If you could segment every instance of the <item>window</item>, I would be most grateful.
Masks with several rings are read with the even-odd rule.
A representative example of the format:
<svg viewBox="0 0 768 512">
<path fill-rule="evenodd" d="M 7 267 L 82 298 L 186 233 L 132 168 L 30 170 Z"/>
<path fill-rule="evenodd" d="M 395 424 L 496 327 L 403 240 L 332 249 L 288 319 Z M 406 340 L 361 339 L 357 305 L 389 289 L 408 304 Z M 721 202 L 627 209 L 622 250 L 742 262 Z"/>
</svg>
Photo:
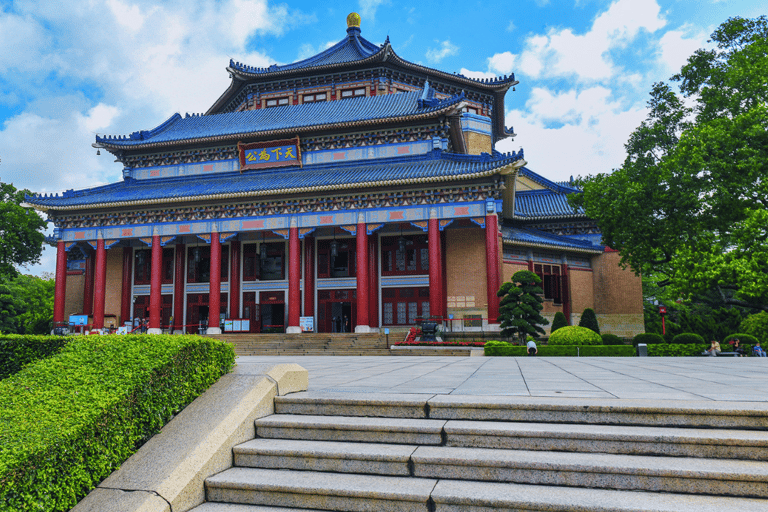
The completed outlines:
<svg viewBox="0 0 768 512">
<path fill-rule="evenodd" d="M 412 235 L 410 236 L 403 236 L 404 241 L 401 244 L 400 237 L 388 237 L 382 238 L 382 275 L 421 275 L 429 273 L 429 261 L 428 238 L 426 235 Z"/>
<path fill-rule="evenodd" d="M 327 100 L 327 95 L 324 91 L 323 93 L 311 94 L 305 94 L 302 98 L 303 103 L 322 102 Z"/>
<path fill-rule="evenodd" d="M 563 282 L 559 265 L 554 265 L 534 264 L 534 273 L 539 276 L 542 280 L 541 286 L 544 291 L 544 298 L 553 300 L 554 303 L 562 303 L 563 295 Z"/>
<path fill-rule="evenodd" d="M 382 303 L 383 325 L 412 325 L 416 323 L 418 319 L 428 318 L 430 314 L 429 307 L 429 288 L 426 287 L 422 288 L 382 288 Z"/>
<path fill-rule="evenodd" d="M 475 107 L 470 106 L 466 106 L 465 108 L 464 106 L 464 112 L 473 114 L 478 115 L 479 113 L 479 109 Z"/>
<path fill-rule="evenodd" d="M 199 283 L 210 282 L 210 253 L 211 247 L 207 246 L 198 246 L 188 247 L 187 283 Z M 228 281 L 229 254 L 229 250 L 228 246 L 221 246 L 221 263 L 220 276 L 222 282 Z"/>
<path fill-rule="evenodd" d="M 289 105 L 289 98 L 287 97 L 284 97 L 280 98 L 271 98 L 266 100 L 266 107 L 272 107 Z"/>
<path fill-rule="evenodd" d="M 280 242 L 274 243 L 266 243 L 262 244 L 262 251 L 266 251 L 266 256 L 260 256 L 260 280 L 264 281 L 271 280 L 281 280 L 285 279 L 285 243 Z"/>
<path fill-rule="evenodd" d="M 318 278 L 327 278 L 354 277 L 356 274 L 356 252 L 355 239 L 336 239 L 336 256 L 332 256 L 331 246 L 334 240 L 322 240 L 318 242 Z"/>
<path fill-rule="evenodd" d="M 151 284 L 151 249 L 141 249 L 134 252 L 134 284 L 139 285 L 144 285 Z M 174 279 L 174 248 L 163 248 L 162 253 L 162 259 L 161 276 L 163 284 L 172 284 Z"/>
<path fill-rule="evenodd" d="M 346 89 L 341 91 L 341 98 L 347 98 L 364 96 L 366 95 L 366 91 L 365 87 L 360 87 L 362 88 Z"/>
</svg>

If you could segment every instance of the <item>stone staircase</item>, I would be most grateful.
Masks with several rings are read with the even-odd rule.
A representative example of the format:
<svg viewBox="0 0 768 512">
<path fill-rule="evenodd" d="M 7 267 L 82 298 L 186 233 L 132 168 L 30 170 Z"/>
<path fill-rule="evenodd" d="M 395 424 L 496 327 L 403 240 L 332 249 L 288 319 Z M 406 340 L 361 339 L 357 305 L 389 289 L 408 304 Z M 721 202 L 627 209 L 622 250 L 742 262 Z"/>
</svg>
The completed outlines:
<svg viewBox="0 0 768 512">
<path fill-rule="evenodd" d="M 401 355 L 457 356 L 466 357 L 470 355 L 470 350 L 455 348 L 417 347 L 411 350 L 392 350 L 388 348 L 386 335 L 378 333 L 343 333 L 261 334 L 238 333 L 232 334 L 205 335 L 205 336 L 233 343 L 237 356 L 378 356 Z M 390 334 L 390 343 L 403 340 L 405 333 Z"/>
<path fill-rule="evenodd" d="M 765 404 L 514 397 L 395 395 L 343 395 L 300 393 L 275 398 L 276 414 L 256 421 L 256 438 L 234 448 L 235 467 L 206 479 L 207 503 L 192 509 L 196 512 L 377 511 L 592 511 L 747 512 L 768 510 L 768 412 Z"/>
</svg>

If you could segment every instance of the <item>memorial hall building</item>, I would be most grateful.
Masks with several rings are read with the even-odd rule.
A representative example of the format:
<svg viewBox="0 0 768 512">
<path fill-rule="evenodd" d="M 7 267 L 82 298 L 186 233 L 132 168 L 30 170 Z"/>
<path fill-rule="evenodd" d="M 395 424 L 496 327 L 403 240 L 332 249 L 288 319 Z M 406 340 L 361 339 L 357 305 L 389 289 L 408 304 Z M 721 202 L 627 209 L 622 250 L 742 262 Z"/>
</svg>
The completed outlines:
<svg viewBox="0 0 768 512">
<path fill-rule="evenodd" d="M 619 254 L 603 246 L 596 224 L 567 203 L 567 195 L 580 192 L 570 183 L 553 182 L 531 170 L 522 152 L 498 153 L 496 143 L 515 134 L 505 123 L 505 97 L 518 82 L 513 75 L 482 80 L 433 69 L 401 59 L 388 41 L 375 45 L 361 36 L 359 15 L 351 14 L 343 40 L 305 61 L 259 68 L 231 60 L 227 69 L 232 82 L 205 114 L 174 115 L 153 129 L 96 138 L 94 148 L 112 154 L 123 167 L 123 180 L 104 186 L 26 198 L 53 222 L 57 255 L 54 323 L 66 326 L 71 315 L 86 315 L 94 329 L 146 319 L 150 332 L 220 332 L 364 332 L 407 329 L 423 318 L 436 317 L 454 330 L 498 329 L 498 287 L 520 269 L 530 269 L 543 279 L 545 317 L 560 311 L 574 324 L 586 306 L 596 310 L 602 331 L 627 336 L 643 331 L 641 278 L 619 267 Z M 575 158 L 573 174 L 592 171 L 578 168 Z"/>
</svg>

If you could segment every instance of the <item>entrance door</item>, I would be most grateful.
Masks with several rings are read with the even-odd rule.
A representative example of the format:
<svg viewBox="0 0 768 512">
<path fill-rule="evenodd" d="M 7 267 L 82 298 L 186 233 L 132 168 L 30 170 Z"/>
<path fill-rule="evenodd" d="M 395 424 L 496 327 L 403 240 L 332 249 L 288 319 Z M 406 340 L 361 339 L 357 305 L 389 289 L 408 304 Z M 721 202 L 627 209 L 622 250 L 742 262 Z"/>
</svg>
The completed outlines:
<svg viewBox="0 0 768 512">
<path fill-rule="evenodd" d="M 220 318 L 216 316 L 210 319 L 209 302 L 209 294 L 189 294 L 187 301 L 187 309 L 186 332 L 192 334 L 201 332 L 209 327 L 211 319 L 215 327 L 220 324 Z M 227 293 L 221 293 L 221 304 L 222 312 L 226 312 L 226 306 L 228 302 Z"/>
<path fill-rule="evenodd" d="M 261 321 L 261 332 L 266 333 L 285 332 L 285 292 L 280 291 L 278 292 L 260 292 L 259 299 L 259 313 Z"/>
<path fill-rule="evenodd" d="M 243 294 L 243 318 L 250 320 L 249 333 L 257 333 L 261 332 L 260 310 L 258 305 L 256 302 L 256 296 L 255 292 L 247 292 Z"/>
<path fill-rule="evenodd" d="M 356 290 L 322 290 L 318 292 L 318 332 L 341 333 L 353 332 L 356 320 Z"/>
</svg>

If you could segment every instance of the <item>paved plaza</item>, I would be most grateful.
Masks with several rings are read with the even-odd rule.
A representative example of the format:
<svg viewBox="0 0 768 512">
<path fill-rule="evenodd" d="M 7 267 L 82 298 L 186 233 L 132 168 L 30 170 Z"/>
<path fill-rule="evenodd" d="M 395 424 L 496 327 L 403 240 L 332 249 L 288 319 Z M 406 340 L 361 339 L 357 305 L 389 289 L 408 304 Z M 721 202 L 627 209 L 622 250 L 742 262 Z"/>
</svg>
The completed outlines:
<svg viewBox="0 0 768 512">
<path fill-rule="evenodd" d="M 701 357 L 697 358 L 555 358 L 382 356 L 378 357 L 249 356 L 237 358 L 237 363 L 244 370 L 249 364 L 278 363 L 297 363 L 309 371 L 309 392 L 324 393 L 359 393 L 481 395 L 513 396 L 710 401 L 745 401 L 768 402 L 768 358 Z"/>
</svg>

